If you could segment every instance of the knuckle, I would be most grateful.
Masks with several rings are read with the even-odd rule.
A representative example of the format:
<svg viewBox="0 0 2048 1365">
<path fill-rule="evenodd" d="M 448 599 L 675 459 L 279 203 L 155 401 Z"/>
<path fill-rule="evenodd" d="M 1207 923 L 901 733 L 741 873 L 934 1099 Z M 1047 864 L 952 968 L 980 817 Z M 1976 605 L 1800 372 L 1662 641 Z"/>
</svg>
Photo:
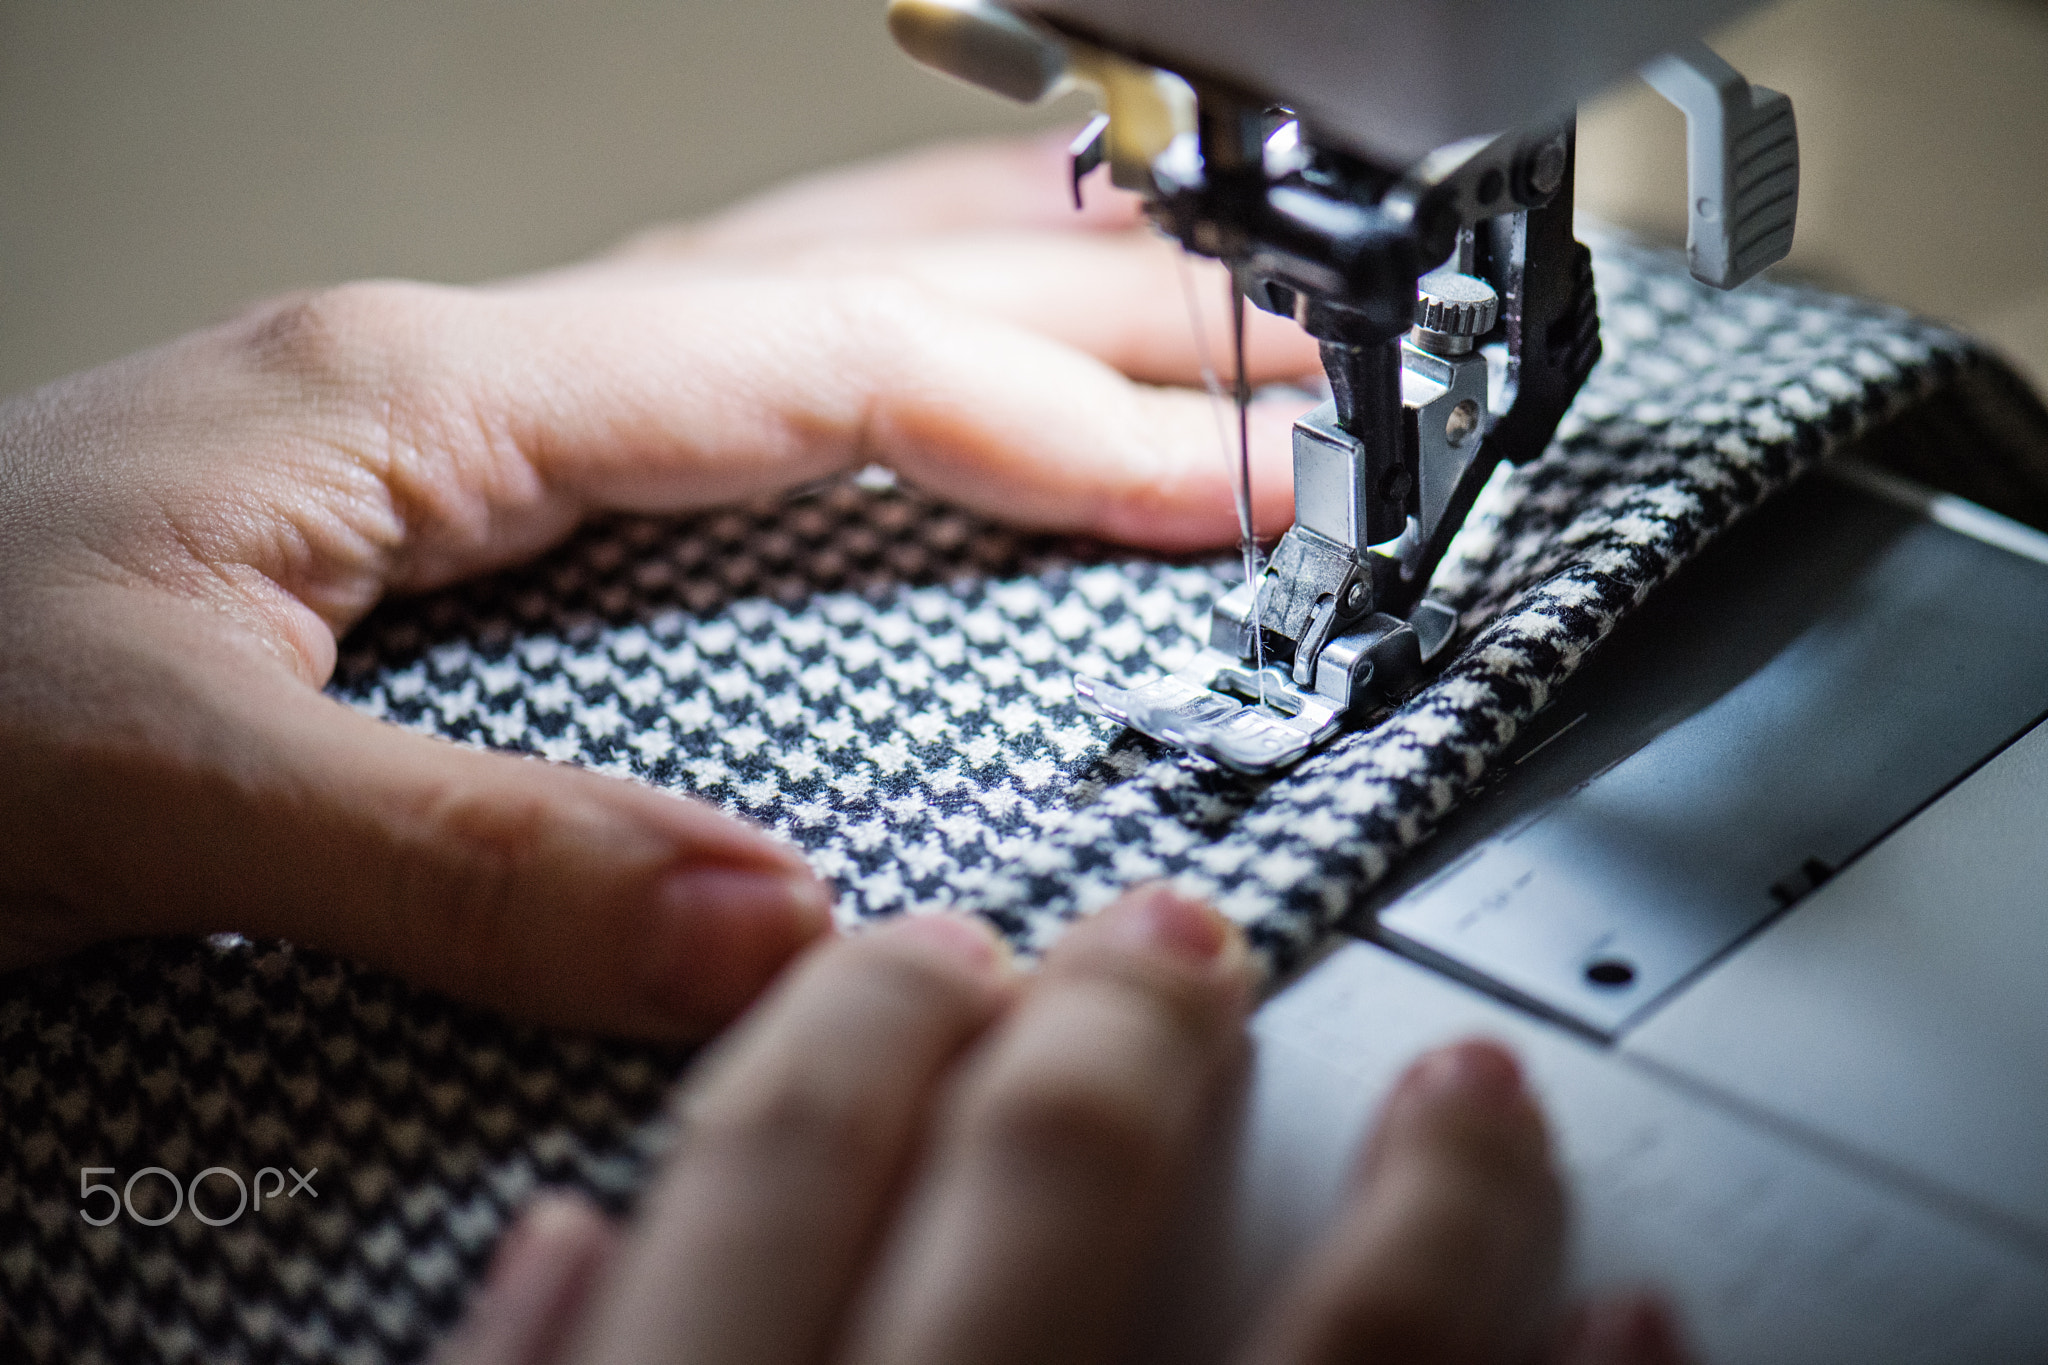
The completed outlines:
<svg viewBox="0 0 2048 1365">
<path fill-rule="evenodd" d="M 532 486 L 523 453 L 476 359 L 479 339 L 491 337 L 493 324 L 469 290 L 400 281 L 362 281 L 306 292 L 260 307 L 244 321 L 234 341 L 241 363 L 262 388 L 280 390 L 289 401 L 300 450 L 318 462 L 341 456 L 340 476 L 352 494 L 372 490 L 368 501 L 348 503 L 348 515 L 365 517 L 370 541 L 395 555 L 390 572 L 400 586 L 411 566 L 404 552 L 421 543 L 451 544 L 468 554 L 489 534 L 496 496 L 526 497 Z"/>
<path fill-rule="evenodd" d="M 862 1084 L 863 1066 L 872 1068 L 876 1051 L 909 1066 L 911 1056 L 948 1049 L 987 1021 L 997 1008 L 992 991 L 961 969 L 890 949 L 879 938 L 841 942 L 800 971 L 788 995 L 808 997 L 808 1003 L 786 1002 L 753 1045 L 742 1044 L 712 1067 L 683 1104 L 692 1146 L 773 1162 L 873 1164 L 890 1160 L 900 1140 L 893 1086 Z"/>
<path fill-rule="evenodd" d="M 887 1010 L 901 1019 L 900 1027 L 913 1029 L 955 1024 L 966 1018 L 984 1018 L 990 1009 L 991 991 L 988 978 L 949 958 L 905 949 L 880 934 L 847 939 L 821 963 L 819 971 L 840 973 L 857 983 L 855 988 L 869 1008 Z"/>
<path fill-rule="evenodd" d="M 1530 1105 L 1503 1117 L 1495 1113 L 1438 1115 L 1436 1123 L 1415 1125 L 1394 1135 L 1403 1145 L 1404 1156 L 1419 1170 L 1426 1172 L 1443 1198 L 1450 1199 L 1456 1191 L 1470 1191 L 1470 1197 L 1492 1202 L 1513 1201 L 1518 1205 L 1540 1205 L 1559 1196 L 1560 1185 L 1540 1112 Z"/>
<path fill-rule="evenodd" d="M 872 346 L 885 342 L 897 347 L 915 345 L 930 335 L 938 302 L 930 288 L 908 277 L 883 270 L 863 270 L 838 275 L 833 292 L 835 303 L 834 330 L 864 354 L 873 355 Z"/>
<path fill-rule="evenodd" d="M 723 1164 L 778 1168 L 827 1165 L 864 1171 L 889 1162 L 894 1149 L 895 1126 L 854 1087 L 840 1086 L 799 1062 L 766 1068 L 760 1065 L 723 1067 L 685 1100 L 683 1113 L 692 1154 Z"/>
<path fill-rule="evenodd" d="M 976 1106 L 968 1122 L 969 1139 L 1011 1169 L 1036 1174 L 1055 1181 L 1117 1191 L 1142 1189 L 1156 1181 L 1171 1159 L 1171 1138 L 1166 1124 L 1139 1095 L 1105 1075 L 1082 1068 L 1038 1068 L 992 1087 Z"/>
<path fill-rule="evenodd" d="M 1239 1042 L 1244 1014 L 1244 988 L 1241 980 L 1144 953 L 1092 936 L 1058 948 L 1044 969 L 1045 977 L 1101 1015 L 1107 1035 L 1148 1052 L 1153 1069 L 1170 1060 L 1183 1063 L 1199 1057 L 1218 1062 Z"/>
<path fill-rule="evenodd" d="M 1495 1201 L 1513 1200 L 1520 1205 L 1542 1210 L 1562 1200 L 1562 1187 L 1543 1131 L 1532 1124 L 1529 1132 L 1484 1135 L 1468 1146 L 1462 1160 L 1469 1179 Z"/>
<path fill-rule="evenodd" d="M 682 1099 L 682 1124 L 693 1156 L 719 1164 L 787 1169 L 791 1166 L 840 1166 L 844 1169 L 868 1169 L 888 1161 L 895 1147 L 895 1124 L 861 1087 L 844 1083 L 828 1069 L 812 1064 L 815 1051 L 780 1047 L 765 1056 L 759 1048 L 738 1048 L 720 1060 Z"/>
<path fill-rule="evenodd" d="M 397 913 L 416 923 L 430 924 L 435 959 L 461 992 L 502 978 L 522 940 L 520 914 L 533 880 L 530 874 L 536 851 L 544 847 L 551 816 L 545 803 L 504 793 L 451 792 L 437 797 L 423 828 L 400 844 L 392 892 Z"/>
<path fill-rule="evenodd" d="M 343 385 L 402 370 L 422 353 L 417 340 L 449 292 L 441 287 L 396 281 L 365 281 L 300 292 L 257 309 L 247 330 L 246 347 L 258 368 L 309 381 Z"/>
</svg>

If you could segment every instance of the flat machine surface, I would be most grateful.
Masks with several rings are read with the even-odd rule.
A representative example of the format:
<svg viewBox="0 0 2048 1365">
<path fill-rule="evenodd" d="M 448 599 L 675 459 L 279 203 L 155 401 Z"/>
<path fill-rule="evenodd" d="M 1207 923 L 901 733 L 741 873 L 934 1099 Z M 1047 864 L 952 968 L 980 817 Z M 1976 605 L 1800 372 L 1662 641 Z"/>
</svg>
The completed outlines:
<svg viewBox="0 0 2048 1365">
<path fill-rule="evenodd" d="M 2043 724 L 2001 753 L 1977 773 L 1624 1038 L 1623 1053 L 1799 1131 L 1813 1144 L 1832 1148 L 2048 1257 L 2048 836 L 2048 726 Z"/>
<path fill-rule="evenodd" d="M 1713 546 L 1618 631 L 1510 754 L 1492 791 L 1465 806 L 1377 897 L 1377 932 L 1400 951 L 1443 964 L 1600 1036 L 1616 1035 L 2048 713 L 2048 566 L 1964 535 L 1834 478 L 1813 477 Z"/>
<path fill-rule="evenodd" d="M 1257 1016 L 1251 1097 L 1208 1205 L 1191 1211 L 1150 1359 L 1220 1360 L 1250 1307 L 1326 1220 L 1383 1091 L 1417 1050 L 1473 1032 L 1505 1038 L 1522 1052 L 1548 1108 L 1574 1193 L 1578 1284 L 1659 1282 L 1671 1291 L 1706 1362 L 2048 1362 L 2048 724 L 2048 539 L 1960 504 L 1853 473 L 1811 478 L 1705 553 L 1610 641 L 1523 739 L 1493 788 L 1465 807 L 1379 897 L 1370 923 L 1270 1000 Z"/>
</svg>

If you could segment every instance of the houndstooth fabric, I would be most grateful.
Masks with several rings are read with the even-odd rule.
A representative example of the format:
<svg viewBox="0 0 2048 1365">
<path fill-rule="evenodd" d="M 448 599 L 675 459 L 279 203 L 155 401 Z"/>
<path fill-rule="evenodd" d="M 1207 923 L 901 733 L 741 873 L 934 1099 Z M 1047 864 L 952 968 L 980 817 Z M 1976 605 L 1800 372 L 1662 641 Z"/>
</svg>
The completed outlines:
<svg viewBox="0 0 2048 1365">
<path fill-rule="evenodd" d="M 679 522 L 623 518 L 592 527 L 538 565 L 425 599 L 387 605 L 346 642 L 335 695 L 394 724 L 694 793 L 782 832 L 839 886 L 848 920 L 972 905 L 1029 950 L 1133 880 L 1169 876 L 1218 899 L 1280 966 L 1312 944 L 1457 803 L 1619 618 L 1712 538 L 1820 457 L 1894 416 L 1930 429 L 2040 433 L 2038 406 L 1957 336 L 1886 309 L 1768 284 L 1725 296 L 1692 285 L 1675 258 L 1604 240 L 1595 244 L 1607 354 L 1544 458 L 1495 478 L 1438 577 L 1437 594 L 1460 609 L 1469 638 L 1446 670 L 1397 710 L 1270 783 L 1249 782 L 1118 732 L 1074 705 L 1075 671 L 1133 684 L 1182 662 L 1235 562 L 1175 563 L 1014 533 L 877 479 L 841 481 L 774 502 Z M 0 981 L 0 1289 L 10 1310 L 4 1348 L 34 1360 L 415 1360 L 452 1321 L 510 1211 L 538 1183 L 573 1183 L 622 1208 L 660 1144 L 659 1101 L 679 1055 L 527 1029 L 292 945 L 224 940 L 119 945 Z M 81 1220 L 81 1170 L 112 1167 L 116 1183 L 144 1167 L 318 1170 L 315 1194 L 280 1198 L 220 1229 L 183 1215 L 157 1227 Z M 1991 459 L 1975 457 L 2039 494 L 2048 472 Z"/>
<path fill-rule="evenodd" d="M 847 921 L 968 905 L 989 915 L 1028 952 L 1135 880 L 1168 877 L 1218 901 L 1282 967 L 1313 942 L 1466 792 L 1622 613 L 1712 537 L 1822 454 L 1951 380 L 1972 354 L 1957 336 L 1886 309 L 1766 285 L 1724 296 L 1674 272 L 1667 258 L 1608 243 L 1598 259 L 1607 354 L 1543 459 L 1492 482 L 1438 576 L 1436 590 L 1480 635 L 1447 672 L 1381 725 L 1351 736 L 1272 783 L 1254 783 L 1117 731 L 1079 709 L 1070 682 L 1077 671 L 1130 684 L 1186 661 L 1236 563 L 1163 564 L 1080 545 L 1028 541 L 899 488 L 843 483 L 695 523 L 619 522 L 535 573 L 389 612 L 354 640 L 336 691 L 372 713 L 437 735 L 569 761 L 712 799 L 786 835 L 840 888 Z"/>
</svg>

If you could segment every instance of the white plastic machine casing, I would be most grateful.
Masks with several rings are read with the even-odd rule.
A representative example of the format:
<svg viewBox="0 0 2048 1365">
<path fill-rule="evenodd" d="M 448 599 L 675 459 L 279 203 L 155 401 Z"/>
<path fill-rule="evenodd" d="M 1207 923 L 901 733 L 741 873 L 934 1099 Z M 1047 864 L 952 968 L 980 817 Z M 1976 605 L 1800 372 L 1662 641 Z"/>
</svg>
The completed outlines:
<svg viewBox="0 0 2048 1365">
<path fill-rule="evenodd" d="M 1657 55 L 1757 7 L 1756 0 L 1006 0 L 1010 8 L 1038 15 L 1109 46 L 1189 76 L 1213 78 L 1292 108 L 1322 135 L 1399 166 L 1462 138 L 1540 122 L 1603 90 Z"/>
</svg>

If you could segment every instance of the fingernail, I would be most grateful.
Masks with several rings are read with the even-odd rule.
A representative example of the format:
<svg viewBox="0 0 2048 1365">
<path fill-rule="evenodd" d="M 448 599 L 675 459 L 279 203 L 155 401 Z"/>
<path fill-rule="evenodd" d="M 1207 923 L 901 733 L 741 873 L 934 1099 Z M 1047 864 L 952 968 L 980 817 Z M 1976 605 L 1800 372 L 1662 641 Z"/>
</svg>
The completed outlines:
<svg viewBox="0 0 2048 1365">
<path fill-rule="evenodd" d="M 608 1252 L 609 1237 L 600 1214 L 579 1196 L 543 1191 L 501 1238 L 484 1281 L 441 1358 L 452 1361 L 499 1361 L 556 1359 L 569 1327 L 579 1315 Z"/>
<path fill-rule="evenodd" d="M 985 974 L 1008 965 L 1010 956 L 1007 943 L 984 921 L 975 916 L 956 914 L 929 914 L 897 918 L 886 930 L 895 937 L 918 943 L 977 974 Z"/>
<path fill-rule="evenodd" d="M 1409 1083 L 1419 1092 L 1434 1096 L 1503 1105 L 1526 1099 L 1521 1067 L 1515 1056 L 1499 1043 L 1475 1039 L 1451 1044 L 1427 1054 L 1410 1072 Z"/>
<path fill-rule="evenodd" d="M 486 1288 L 501 1292 L 531 1278 L 533 1253 L 536 1248 L 550 1244 L 578 1221 L 578 1209 L 572 1197 L 543 1190 L 516 1218 L 495 1247 L 485 1280 Z"/>
<path fill-rule="evenodd" d="M 700 913 L 711 912 L 761 921 L 784 918 L 813 935 L 830 925 L 831 889 L 806 870 L 772 871 L 724 867 L 696 867 L 677 872 L 665 882 L 660 895 L 668 906 Z"/>
<path fill-rule="evenodd" d="M 1107 912 L 1117 935 L 1134 946 L 1171 956 L 1193 965 L 1208 965 L 1223 957 L 1226 951 L 1241 940 L 1233 924 L 1205 902 L 1185 896 L 1166 885 L 1154 885 L 1130 892 Z"/>
<path fill-rule="evenodd" d="M 831 888 L 804 870 L 793 872 L 698 866 L 676 871 L 657 887 L 651 939 L 640 961 L 657 1004 L 688 1027 L 715 1026 L 744 1008 L 792 954 L 831 928 Z"/>
<path fill-rule="evenodd" d="M 523 1270 L 529 1245 L 534 1241 L 537 1210 L 530 1208 L 520 1214 L 501 1235 L 494 1249 L 486 1272 L 483 1288 L 486 1295 L 502 1292 Z"/>
</svg>

